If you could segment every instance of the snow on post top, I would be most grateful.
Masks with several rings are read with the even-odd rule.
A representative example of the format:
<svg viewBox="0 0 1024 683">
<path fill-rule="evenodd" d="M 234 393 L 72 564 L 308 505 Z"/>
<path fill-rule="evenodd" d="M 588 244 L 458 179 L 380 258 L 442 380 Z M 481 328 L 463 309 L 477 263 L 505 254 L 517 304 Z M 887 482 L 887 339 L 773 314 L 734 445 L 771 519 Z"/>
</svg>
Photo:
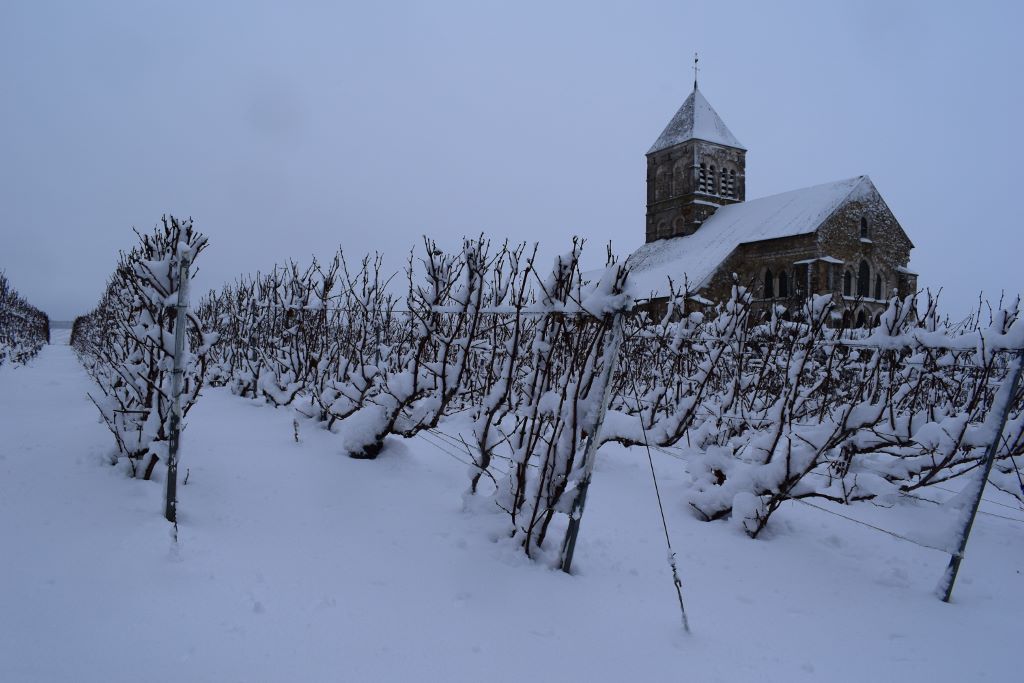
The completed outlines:
<svg viewBox="0 0 1024 683">
<path fill-rule="evenodd" d="M 744 150 L 746 150 L 728 128 L 700 91 L 695 87 L 671 120 L 647 154 L 651 154 L 692 139 L 696 139 Z"/>
</svg>

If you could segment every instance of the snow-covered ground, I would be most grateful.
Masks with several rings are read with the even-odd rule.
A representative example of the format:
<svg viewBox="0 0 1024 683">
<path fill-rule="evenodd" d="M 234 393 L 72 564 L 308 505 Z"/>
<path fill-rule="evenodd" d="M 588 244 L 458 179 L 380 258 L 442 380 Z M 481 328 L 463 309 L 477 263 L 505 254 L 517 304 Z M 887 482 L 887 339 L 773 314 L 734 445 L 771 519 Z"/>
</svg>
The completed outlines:
<svg viewBox="0 0 1024 683">
<path fill-rule="evenodd" d="M 679 503 L 684 480 L 680 462 L 659 452 L 655 456 L 693 632 L 683 634 L 645 453 L 608 446 L 601 450 L 571 577 L 527 561 L 492 534 L 494 519 L 462 511 L 467 467 L 424 439 L 391 443 L 376 461 L 356 461 L 342 455 L 336 436 L 307 428 L 294 443 L 290 414 L 208 388 L 188 420 L 181 469 L 190 475 L 180 494 L 180 537 L 176 545 L 162 516 L 162 485 L 132 480 L 104 463 L 113 443 L 85 394 L 91 384 L 68 346 L 50 345 L 29 366 L 0 369 L 0 681 L 679 681 L 1021 681 L 1016 627 L 1024 606 L 1024 523 L 983 515 L 978 518 L 952 604 L 942 604 L 932 593 L 949 557 L 793 502 L 773 517 L 769 532 L 754 542 L 726 522 L 699 523 Z M 840 511 L 894 530 L 918 524 L 929 506 L 910 502 L 891 510 L 864 505 Z M 1024 520 L 1024 512 L 987 503 L 983 510 Z"/>
</svg>

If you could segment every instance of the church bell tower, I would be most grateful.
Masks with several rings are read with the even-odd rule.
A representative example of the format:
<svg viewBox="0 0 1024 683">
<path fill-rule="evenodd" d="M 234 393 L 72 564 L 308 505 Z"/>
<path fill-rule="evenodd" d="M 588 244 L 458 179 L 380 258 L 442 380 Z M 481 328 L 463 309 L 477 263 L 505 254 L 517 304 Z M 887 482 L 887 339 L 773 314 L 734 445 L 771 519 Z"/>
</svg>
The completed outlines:
<svg viewBox="0 0 1024 683">
<path fill-rule="evenodd" d="M 695 76 L 694 89 L 647 153 L 647 191 L 646 242 L 694 233 L 719 207 L 745 200 L 745 149 L 724 123 L 699 90 Z"/>
</svg>

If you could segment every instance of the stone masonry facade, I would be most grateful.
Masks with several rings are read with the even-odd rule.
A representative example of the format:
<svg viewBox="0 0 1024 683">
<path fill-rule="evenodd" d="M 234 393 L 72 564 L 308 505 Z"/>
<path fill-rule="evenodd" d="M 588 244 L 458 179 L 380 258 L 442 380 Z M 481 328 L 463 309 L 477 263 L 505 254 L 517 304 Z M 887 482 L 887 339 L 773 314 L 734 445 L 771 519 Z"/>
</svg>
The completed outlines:
<svg viewBox="0 0 1024 683">
<path fill-rule="evenodd" d="M 649 154 L 647 158 L 647 202 L 646 241 L 693 234 L 699 227 L 719 206 L 745 201 L 745 150 L 709 143 L 694 139 L 668 149 Z"/>
<path fill-rule="evenodd" d="M 893 294 L 902 297 L 914 294 L 917 288 L 916 275 L 906 270 L 913 245 L 879 194 L 873 191 L 870 196 L 845 203 L 812 233 L 740 245 L 719 267 L 700 295 L 712 301 L 722 301 L 729 297 L 734 279 L 753 293 L 755 310 L 768 312 L 770 306 L 782 306 L 789 312 L 798 310 L 809 294 L 832 294 L 844 326 L 871 326 L 885 308 L 886 302 Z"/>
<path fill-rule="evenodd" d="M 849 196 L 812 232 L 739 244 L 714 272 L 687 307 L 698 307 L 728 299 L 734 281 L 748 288 L 754 295 L 755 312 L 766 313 L 775 308 L 787 316 L 797 315 L 808 295 L 830 294 L 835 300 L 836 324 L 861 327 L 874 325 L 892 295 L 903 297 L 916 293 L 916 276 L 907 269 L 913 244 L 879 193 L 865 178 L 869 191 Z M 745 153 L 734 140 L 727 130 L 717 143 L 701 139 L 694 133 L 663 149 L 656 145 L 647 155 L 647 205 L 645 242 L 691 236 L 721 207 L 746 201 Z M 652 314 L 659 315 L 668 303 L 666 298 L 657 298 L 646 303 Z M 706 114 L 725 129 L 716 113 L 707 105 Z M 691 119 L 687 123 L 696 131 L 697 125 Z"/>
</svg>

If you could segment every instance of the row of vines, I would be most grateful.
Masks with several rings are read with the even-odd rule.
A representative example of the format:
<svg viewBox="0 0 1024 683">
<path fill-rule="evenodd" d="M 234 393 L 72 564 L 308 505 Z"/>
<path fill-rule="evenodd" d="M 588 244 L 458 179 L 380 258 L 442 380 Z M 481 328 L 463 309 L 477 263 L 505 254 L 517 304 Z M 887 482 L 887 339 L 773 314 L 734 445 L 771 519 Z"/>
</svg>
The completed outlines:
<svg viewBox="0 0 1024 683">
<path fill-rule="evenodd" d="M 194 229 L 191 221 L 168 216 L 151 233 L 137 233 L 138 243 L 129 251 L 120 253 L 116 267 L 96 308 L 73 322 L 71 344 L 97 386 L 89 395 L 114 439 L 117 448 L 111 464 L 124 463 L 132 476 L 149 479 L 159 473 L 158 462 L 167 463 L 170 438 L 170 417 L 174 401 L 172 376 L 174 363 L 175 303 L 180 289 L 188 284 L 182 280 L 179 265 L 185 255 L 192 261 L 206 248 L 206 238 Z M 216 337 L 204 331 L 199 320 L 190 314 L 185 338 L 183 379 L 179 396 L 183 415 L 193 408 L 205 380 L 207 356 Z M 196 271 L 193 265 L 188 274 L 190 280 Z"/>
<path fill-rule="evenodd" d="M 600 410 L 613 359 L 614 318 L 630 308 L 625 269 L 612 265 L 600 281 L 586 286 L 579 276 L 580 241 L 545 272 L 536 264 L 536 252 L 503 244 L 497 247 L 482 238 L 465 241 L 459 251 L 448 254 L 429 238 L 408 263 L 404 296 L 395 295 L 392 278 L 383 275 L 381 259 L 367 257 L 352 266 L 340 252 L 329 262 L 300 267 L 293 262 L 265 274 L 243 278 L 202 302 L 197 314 L 221 339 L 211 354 L 210 379 L 242 396 L 260 398 L 276 406 L 292 405 L 300 418 L 339 432 L 347 454 L 357 458 L 376 458 L 389 436 L 410 437 L 459 416 L 470 421 L 466 445 L 475 455 L 468 486 L 473 494 L 485 491 L 509 517 L 509 530 L 531 557 L 544 549 L 552 530 L 564 537 L 567 511 L 581 503 L 593 458 L 585 448 L 598 430 Z"/>
<path fill-rule="evenodd" d="M 607 437 L 628 444 L 650 443 L 665 447 L 685 446 L 686 466 L 693 480 L 685 501 L 700 518 L 710 520 L 730 516 L 754 537 L 763 530 L 773 512 L 786 500 L 818 497 L 844 504 L 910 494 L 978 470 L 997 434 L 1003 406 L 1009 405 L 1009 417 L 998 444 L 991 483 L 1024 501 L 1024 493 L 1015 459 L 1024 452 L 1024 395 L 1006 382 L 1024 347 L 1024 325 L 1017 301 L 992 313 L 986 325 L 977 318 L 954 325 L 941 321 L 933 298 L 918 312 L 911 300 L 892 299 L 879 324 L 868 336 L 832 327 L 834 300 L 826 295 L 807 300 L 793 323 L 772 315 L 766 320 L 751 320 L 751 296 L 737 286 L 732 299 L 709 317 L 696 312 L 657 326 L 638 325 L 627 342 L 616 391 L 617 420 Z"/>
<path fill-rule="evenodd" d="M 746 289 L 735 285 L 730 300 L 699 313 L 688 310 L 689 292 L 672 295 L 665 316 L 654 320 L 631 296 L 628 270 L 608 254 L 606 269 L 585 276 L 581 268 L 582 241 L 544 268 L 534 247 L 492 243 L 479 237 L 450 252 L 429 238 L 411 253 L 403 275 L 388 275 L 379 255 L 350 262 L 341 251 L 325 262 L 287 263 L 266 273 L 245 276 L 202 299 L 189 313 L 182 402 L 184 414 L 194 405 L 204 382 L 295 412 L 295 432 L 310 427 L 332 431 L 350 457 L 374 459 L 392 438 L 445 430 L 472 462 L 467 473 L 467 504 L 496 511 L 527 555 L 563 561 L 582 512 L 598 446 L 608 442 L 659 449 L 677 455 L 691 482 L 680 502 L 705 521 L 729 517 L 754 537 L 787 500 L 818 498 L 846 504 L 905 496 L 980 470 L 991 446 L 995 456 L 990 482 L 1024 502 L 1017 457 L 1024 455 L 1024 396 L 1008 380 L 1024 346 L 1024 321 L 1017 300 L 955 325 L 939 316 L 936 300 L 892 299 L 874 330 L 852 332 L 833 326 L 841 314 L 831 296 L 811 297 L 800 311 L 758 311 Z M 134 476 L 152 477 L 157 463 L 167 459 L 170 379 L 179 258 L 199 256 L 207 242 L 187 221 L 168 218 L 121 259 L 96 310 L 76 321 L 72 341 L 99 387 L 93 398 Z"/>
<path fill-rule="evenodd" d="M 379 257 L 349 264 L 340 251 L 329 263 L 291 264 L 237 281 L 204 299 L 197 314 L 221 340 L 210 355 L 210 379 L 240 395 L 294 408 L 298 417 L 337 432 L 351 457 L 374 458 L 390 435 L 408 437 L 448 422 L 471 460 L 468 494 L 489 499 L 509 517 L 509 531 L 531 556 L 545 549 L 553 528 L 558 539 L 580 507 L 593 463 L 586 446 L 612 441 L 628 446 L 653 446 L 679 455 L 692 480 L 683 502 L 702 520 L 731 518 L 756 537 L 784 501 L 817 497 L 844 504 L 908 495 L 978 470 L 997 431 L 998 407 L 1008 402 L 1010 416 L 998 445 L 992 483 L 1024 500 L 1015 458 L 1024 454 L 1024 396 L 1008 395 L 1007 376 L 1024 343 L 1024 326 L 1017 301 L 955 325 L 940 317 L 934 298 L 918 310 L 913 299 L 892 299 L 872 332 L 842 330 L 833 325 L 841 315 L 830 296 L 809 298 L 801 311 L 757 313 L 750 293 L 736 285 L 730 300 L 705 312 L 686 312 L 687 291 L 672 297 L 666 316 L 654 321 L 629 296 L 629 273 L 611 258 L 604 272 L 585 276 L 580 267 L 581 242 L 547 269 L 537 263 L 536 250 L 478 239 L 449 254 L 429 239 L 408 261 L 403 289 L 384 274 Z M 607 389 L 602 369 L 613 366 Z"/>
<path fill-rule="evenodd" d="M 49 341 L 50 336 L 49 321 L 47 315 L 26 301 L 14 288 L 4 274 L 0 272 L 0 365 L 10 362 L 15 363 L 25 363 L 36 355 Z"/>
</svg>

